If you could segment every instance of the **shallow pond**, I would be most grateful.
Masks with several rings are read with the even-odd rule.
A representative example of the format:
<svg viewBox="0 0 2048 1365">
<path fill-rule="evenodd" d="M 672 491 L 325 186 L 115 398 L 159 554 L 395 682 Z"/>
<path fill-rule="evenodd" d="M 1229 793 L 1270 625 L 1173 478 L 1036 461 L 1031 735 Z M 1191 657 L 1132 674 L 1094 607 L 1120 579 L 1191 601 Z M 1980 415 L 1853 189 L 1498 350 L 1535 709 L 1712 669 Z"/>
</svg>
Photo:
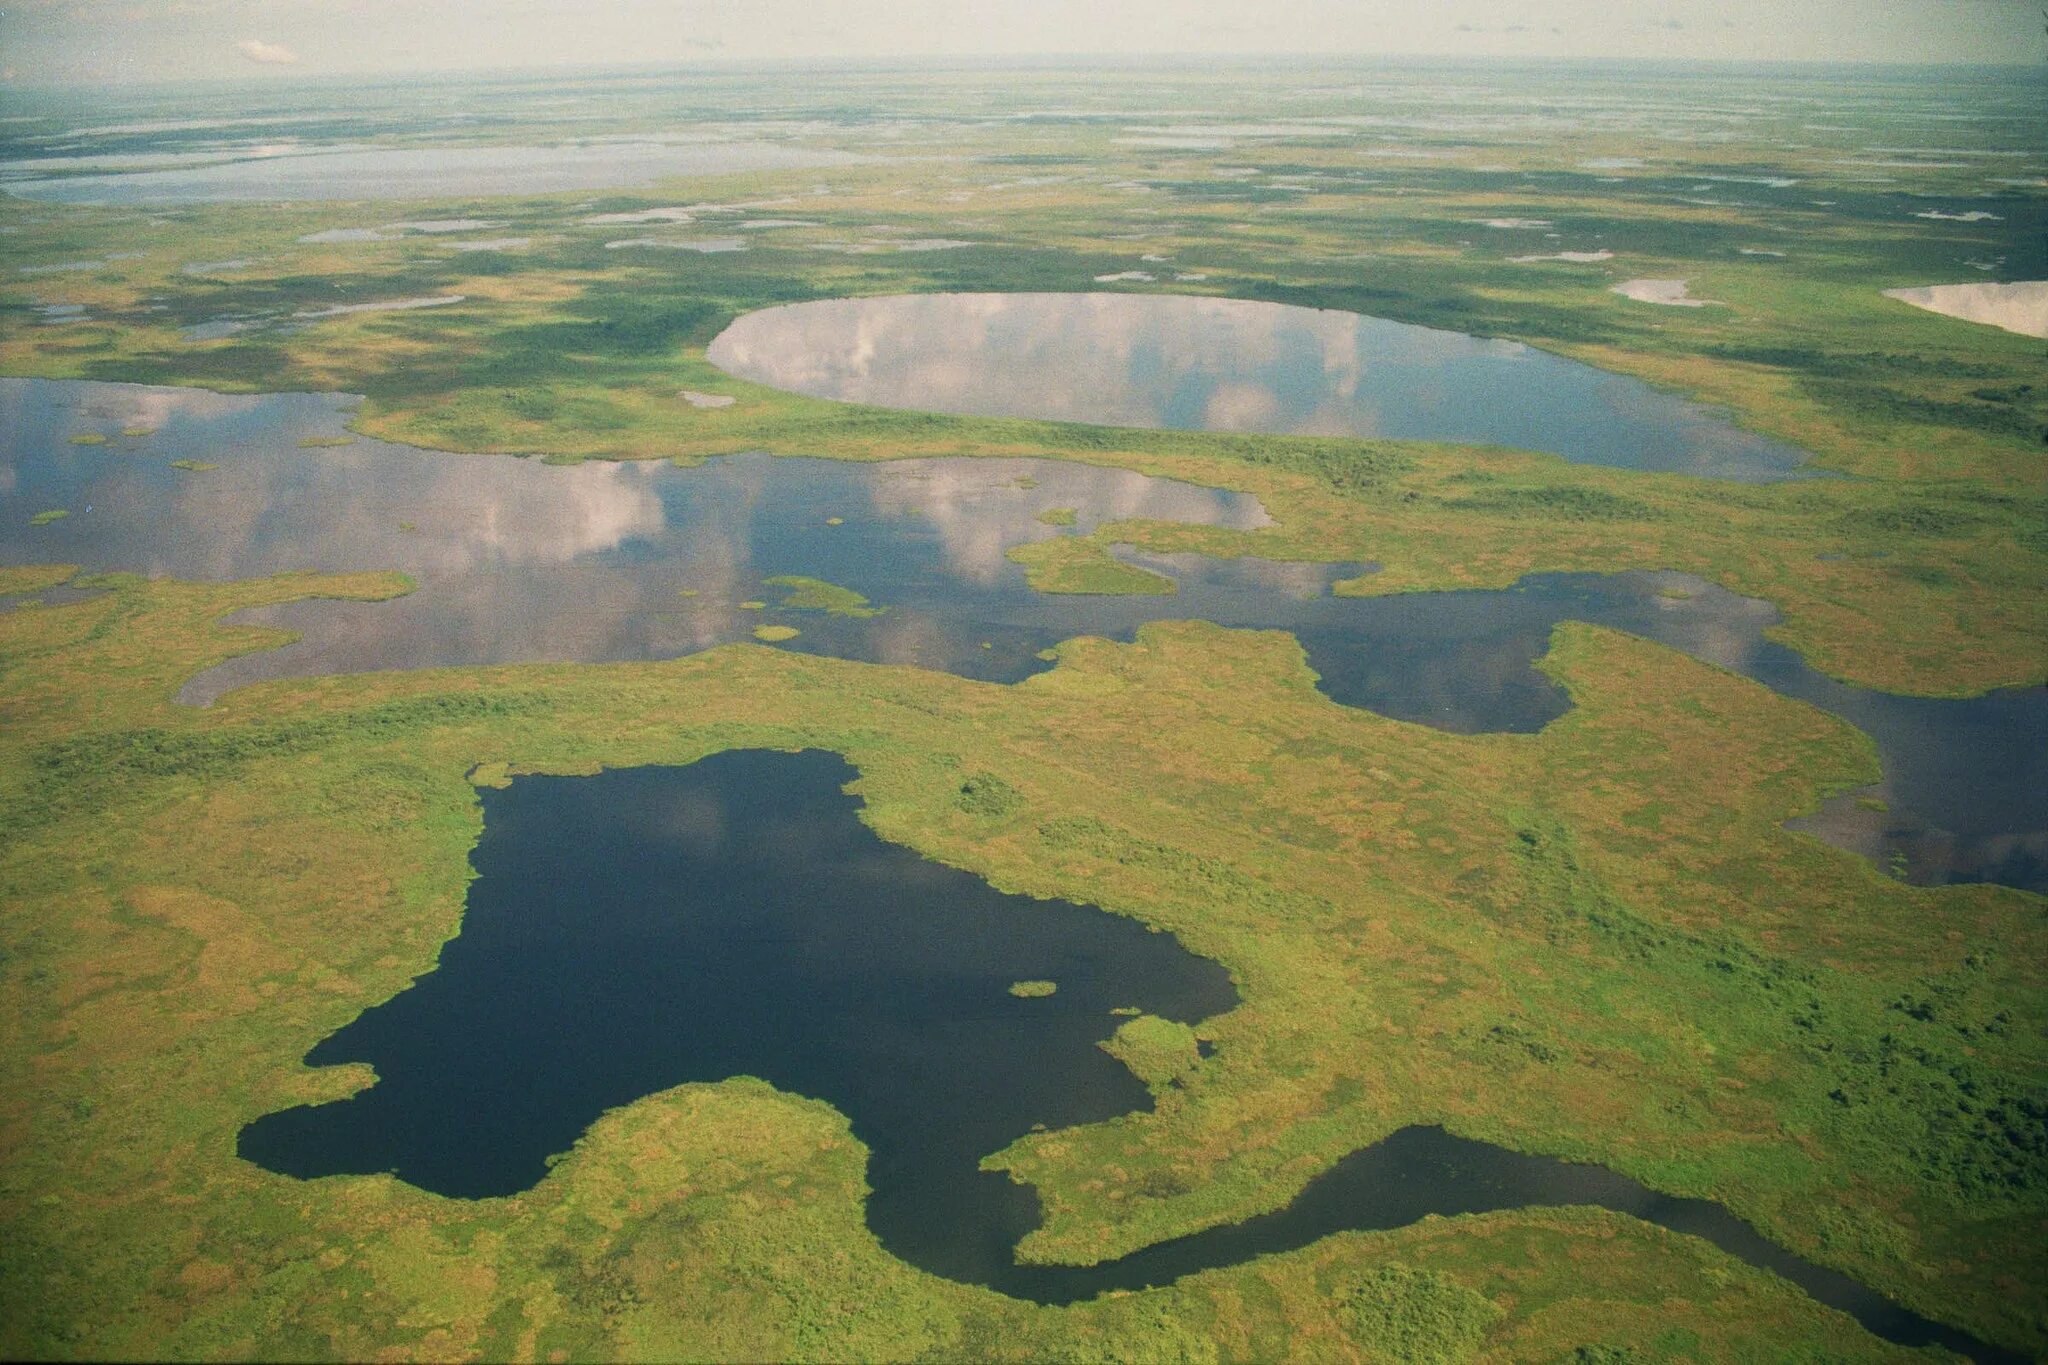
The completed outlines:
<svg viewBox="0 0 2048 1365">
<path fill-rule="evenodd" d="M 1983 282 L 1885 290 L 1886 296 L 1928 311 L 2037 338 L 2048 338 L 2048 281 L 2035 280 L 2004 283 Z"/>
<path fill-rule="evenodd" d="M 1146 620 L 1192 618 L 1295 631 L 1333 699 L 1456 732 L 1536 729 L 1566 709 L 1565 695 L 1533 667 L 1558 620 L 1586 620 L 1645 635 L 1844 716 L 1873 736 L 1884 758 L 1881 812 L 1845 795 L 1807 825 L 1823 836 L 1930 881 L 1989 880 L 2048 891 L 2048 689 L 2017 689 L 1963 702 L 1898 697 L 1833 683 L 1761 634 L 1777 617 L 1770 606 L 1676 574 L 1542 575 L 1505 590 L 1334 599 L 1327 586 L 1361 567 L 1175 558 L 1141 560 L 1179 580 L 1175 596 L 1057 597 L 1030 591 L 1008 548 L 1134 516 L 1250 529 L 1267 521 L 1254 498 L 1056 460 L 918 460 L 875 465 L 737 455 L 688 471 L 657 463 L 576 465 L 424 452 L 362 438 L 347 446 L 301 448 L 299 441 L 342 441 L 348 398 L 323 395 L 236 396 L 85 381 L 0 380 L 0 563 L 60 562 L 218 580 L 302 569 L 400 568 L 419 583 L 414 594 L 388 603 L 312 602 L 248 613 L 239 619 L 303 631 L 298 644 L 228 662 L 193 681 L 184 698 L 200 704 L 241 683 L 278 676 L 511 661 L 656 659 L 746 639 L 762 624 L 798 629 L 782 647 L 1010 682 L 1046 667 L 1038 651 L 1081 633 L 1127 639 Z M 784 574 L 819 578 L 865 594 L 882 614 L 848 617 L 781 607 L 790 590 L 764 581 Z M 1075 509 L 1072 527 L 1047 524 L 1058 509 Z M 36 526 L 39 512 L 70 514 Z"/>
<path fill-rule="evenodd" d="M 1094 293 L 1086 294 L 943 294 L 817 301 L 767 309 L 739 318 L 710 345 L 710 360 L 737 376 L 806 395 L 902 408 L 1158 428 L 1408 439 L 1507 446 L 1553 453 L 1578 462 L 1751 481 L 1797 477 L 1804 452 L 1738 428 L 1725 414 L 1619 375 L 1523 345 L 1341 312 L 1230 299 Z"/>
<path fill-rule="evenodd" d="M 272 1113 L 244 1128 L 238 1150 L 249 1160 L 297 1178 L 385 1172 L 445 1196 L 486 1197 L 529 1190 L 603 1111 L 686 1082 L 747 1075 L 834 1105 L 870 1149 L 868 1222 L 887 1249 L 922 1269 L 1043 1302 L 1068 1302 L 1298 1247 L 1343 1229 L 1399 1227 L 1427 1216 L 1537 1205 L 1598 1204 L 1695 1234 L 1784 1275 L 1893 1340 L 1975 1344 L 1769 1242 L 1711 1202 L 1664 1197 L 1602 1168 L 1523 1155 L 1428 1128 L 1408 1129 L 1339 1163 L 1282 1210 L 1087 1268 L 1018 1266 L 1013 1247 L 1039 1221 L 1035 1194 L 977 1163 L 1039 1125 L 1064 1128 L 1151 1107 L 1145 1087 L 1099 1047 L 1131 1009 L 1194 1024 L 1237 1003 L 1226 973 L 1161 932 L 1084 905 L 1012 895 L 878 839 L 857 817 L 858 800 L 841 789 L 857 772 L 836 754 L 731 751 L 686 766 L 613 770 L 590 777 L 528 776 L 482 794 L 484 818 L 463 925 L 430 973 L 315 1046 L 309 1064 L 370 1063 L 378 1080 L 348 1100 Z M 1019 996 L 1013 985 L 1051 981 L 1053 993 Z"/>
</svg>

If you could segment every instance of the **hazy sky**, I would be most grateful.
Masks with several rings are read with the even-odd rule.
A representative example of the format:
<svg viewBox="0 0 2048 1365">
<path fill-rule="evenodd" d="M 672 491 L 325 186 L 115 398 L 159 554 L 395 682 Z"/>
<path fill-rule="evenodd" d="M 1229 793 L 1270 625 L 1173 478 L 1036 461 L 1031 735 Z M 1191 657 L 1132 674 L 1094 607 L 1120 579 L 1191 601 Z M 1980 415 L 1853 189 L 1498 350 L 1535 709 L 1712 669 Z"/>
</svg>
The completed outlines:
<svg viewBox="0 0 2048 1365">
<path fill-rule="evenodd" d="M 2040 61 L 2044 54 L 2042 12 L 2033 0 L 883 0 L 0 0 L 0 80 L 37 85 L 252 76 L 285 79 L 314 74 L 590 64 L 1082 53 L 1489 55 L 1734 59 L 1840 59 L 1890 61 Z"/>
</svg>

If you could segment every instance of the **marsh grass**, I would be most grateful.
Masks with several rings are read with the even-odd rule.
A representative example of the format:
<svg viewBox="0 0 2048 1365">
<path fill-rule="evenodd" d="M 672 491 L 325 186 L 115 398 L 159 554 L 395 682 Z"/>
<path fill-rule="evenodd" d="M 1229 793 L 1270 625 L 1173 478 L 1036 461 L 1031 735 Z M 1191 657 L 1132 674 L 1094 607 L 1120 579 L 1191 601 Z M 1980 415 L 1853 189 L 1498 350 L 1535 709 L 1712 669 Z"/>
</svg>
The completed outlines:
<svg viewBox="0 0 2048 1365">
<path fill-rule="evenodd" d="M 1043 1311 L 916 1273 L 884 1256 L 859 1222 L 861 1151 L 828 1111 L 741 1081 L 650 1097 L 610 1116 L 530 1195 L 470 1207 L 379 1180 L 284 1182 L 232 1159 L 232 1133 L 250 1116 L 362 1082 L 301 1068 L 307 1047 L 426 969 L 459 923 L 479 780 L 691 759 L 731 745 L 837 748 L 859 765 L 865 817 L 882 835 L 1016 891 L 1081 898 L 1159 926 L 1230 968 L 1244 1004 L 1201 1026 L 1216 1050 L 1204 1059 L 1183 1026 L 1130 1017 L 1112 1046 L 1161 1096 L 1153 1113 L 1024 1139 L 990 1162 L 1035 1184 L 1047 1215 L 1024 1254 L 1087 1261 L 1275 1206 L 1314 1172 L 1404 1123 L 1436 1122 L 1515 1147 L 1605 1162 L 1660 1189 L 1715 1198 L 1786 1244 L 1937 1315 L 2019 1344 L 2040 1330 L 2002 1277 L 2034 1272 L 2043 1184 L 2026 1098 L 2041 1072 L 2038 901 L 1992 887 L 1908 888 L 1779 822 L 1876 775 L 1868 743 L 1833 719 L 1658 646 L 1587 626 L 1561 626 L 1545 664 L 1577 705 L 1539 735 L 1451 736 L 1341 708 L 1321 696 L 1287 636 L 1182 623 L 1146 627 L 1133 644 L 1070 640 L 1052 670 L 1013 688 L 774 650 L 721 649 L 666 663 L 450 670 L 264 683 L 201 713 L 168 704 L 180 678 L 278 633 L 211 624 L 233 609 L 313 594 L 386 595 L 404 585 L 376 577 L 195 585 L 112 576 L 92 600 L 0 617 L 10 723 L 0 734 L 11 958 L 45 984 L 21 996 L 42 1081 L 7 1101 L 32 1122 L 14 1169 L 62 1202 L 27 1218 L 10 1244 L 92 1280 L 92 1296 L 137 1306 L 142 1336 L 192 1329 L 186 1308 L 147 1287 L 205 1257 L 129 1233 L 120 1193 L 170 1175 L 196 1197 L 175 1220 L 254 1251 L 248 1279 L 221 1282 L 211 1316 L 259 1345 L 384 1333 L 434 1295 L 472 1293 L 483 1310 L 455 1335 L 485 1354 L 513 1354 L 520 1322 L 499 1309 L 545 1291 L 544 1340 L 720 1341 L 719 1353 L 784 1355 L 794 1322 L 863 1358 L 932 1348 L 971 1320 L 1090 1356 L 1116 1331 L 1143 1357 L 1223 1308 L 1262 1332 L 1351 1331 L 1323 1274 L 1360 1276 L 1389 1261 L 1444 1274 L 1503 1309 L 1485 1339 L 1517 1357 L 1558 1338 L 1545 1306 L 1570 1302 L 1577 1340 L 1624 1338 L 1649 1315 L 1732 1352 L 1807 1339 L 1872 1352 L 1870 1340 L 1785 1287 L 1699 1249 L 1621 1218 L 1504 1214 L 1342 1239 L 1128 1299 Z M 585 1279 L 630 1228 L 655 1239 L 685 1209 L 692 1247 L 648 1284 L 710 1286 L 713 1264 L 749 1268 L 716 1315 L 614 1306 Z M 308 1237 L 414 1289 L 307 1304 L 295 1338 L 264 1315 Z M 11 1314 L 0 1338 L 25 1351 L 80 1322 L 70 1308 Z M 1317 1328 L 1244 1304 L 1241 1289 L 1276 1278 L 1307 1296 Z M 624 1195 L 670 1163 L 701 1171 L 688 1197 Z M 475 1239 L 504 1239 L 491 1288 L 460 1290 Z M 763 1197 L 705 1203 L 708 1169 Z M 874 1312 L 839 1307 L 833 1285 L 859 1283 Z M 1525 1256 L 1512 1295 L 1495 1278 L 1503 1255 Z"/>
<path fill-rule="evenodd" d="M 763 579 L 765 585 L 790 589 L 779 605 L 784 610 L 816 611 L 843 618 L 866 619 L 883 615 L 887 608 L 873 606 L 867 597 L 850 589 L 819 579 L 795 575 L 781 575 Z"/>
<path fill-rule="evenodd" d="M 1011 889 L 1088 901 L 1168 930 L 1230 968 L 1245 1003 L 1191 1038 L 1130 1013 L 1111 1044 L 1157 1096 L 1153 1113 L 1022 1140 L 990 1163 L 1034 1183 L 1047 1215 L 1025 1255 L 1085 1262 L 1272 1208 L 1342 1155 L 1415 1121 L 1617 1168 L 1660 1189 L 1716 1199 L 1785 1245 L 2021 1351 L 2043 1352 L 2041 902 L 1997 887 L 1913 888 L 1780 824 L 1879 775 L 1868 743 L 1835 721 L 1715 669 L 1608 631 L 1562 627 L 1544 664 L 1575 705 L 1538 735 L 1453 737 L 1330 705 L 1286 637 L 1181 624 L 1050 650 L 1051 670 L 1016 688 L 743 646 L 660 664 L 460 670 L 266 683 L 199 713 L 168 701 L 192 673 L 285 635 L 217 622 L 232 611 L 312 596 L 387 597 L 405 584 L 369 575 L 204 585 L 106 576 L 88 601 L 0 615 L 0 995 L 9 1010 L 0 1349 L 10 1356 L 1244 1360 L 1482 1356 L 1499 1359 L 1905 1359 L 1773 1277 L 1630 1218 L 1580 1210 L 1494 1214 L 1336 1238 L 1160 1289 L 1047 1310 L 918 1273 L 883 1253 L 861 1219 L 867 1152 L 829 1108 L 744 1079 L 652 1095 L 606 1114 L 528 1195 L 468 1205 L 375 1177 L 292 1183 L 234 1159 L 234 1135 L 250 1117 L 371 1083 L 361 1068 L 306 1069 L 307 1049 L 429 968 L 460 924 L 480 784 L 764 745 L 846 752 L 877 832 Z M 2039 343 L 1901 308 L 1878 291 L 1942 278 L 1972 253 L 2040 263 L 2023 193 L 1996 199 L 2014 227 L 1915 220 L 1919 192 L 1980 194 L 1979 172 L 1939 171 L 1913 191 L 1853 184 L 1829 157 L 1888 137 L 1878 100 L 1839 99 L 1844 134 L 1766 123 L 1753 142 L 1704 146 L 1589 127 L 1485 146 L 1502 174 L 1442 161 L 1366 161 L 1351 135 L 1203 152 L 1121 146 L 1102 120 L 987 120 L 989 104 L 1045 102 L 980 74 L 932 77 L 957 156 L 702 185 L 731 202 L 801 193 L 818 229 L 727 256 L 627 260 L 580 218 L 677 202 L 657 192 L 412 206 L 408 216 L 503 218 L 532 248 L 457 260 L 422 238 L 336 249 L 298 241 L 334 224 L 331 205 L 63 209 L 0 198 L 11 261 L 30 267 L 149 250 L 66 282 L 90 323 L 0 327 L 5 373 L 366 395 L 353 429 L 434 449 L 689 462 L 746 449 L 859 460 L 956 455 L 1065 458 L 1252 493 L 1275 520 L 1253 532 L 1125 520 L 1017 556 L 1046 590 L 1172 592 L 1109 548 L 1377 564 L 1342 593 L 1505 586 L 1531 571 L 1677 568 L 1778 606 L 1777 638 L 1838 678 L 1935 695 L 2041 680 L 2048 651 Z M 1131 287 L 1337 308 L 1527 342 L 1712 402 L 1853 478 L 1754 488 L 1418 443 L 1147 431 L 885 411 L 782 395 L 721 376 L 702 350 L 732 316 L 779 302 L 897 292 L 1075 290 L 1143 250 L 1205 277 Z M 180 330 L 207 319 L 455 292 L 465 305 L 189 343 Z M 1512 263 L 1465 219 L 1549 219 L 1570 246 L 1612 245 L 1613 264 Z M 940 239 L 971 214 L 975 249 L 834 256 L 813 246 L 885 221 Z M 1647 310 L 1607 293 L 1624 277 L 1684 277 L 1726 309 Z M 1686 204 L 1689 173 L 1792 176 L 1792 195 Z M 11 322 L 48 302 L 42 276 L 9 274 L 0 301 Z M 1209 171 L 1251 159 L 1309 188 L 1231 187 Z M 901 93 L 853 75 L 816 98 L 861 110 Z M 0 569 L 0 593 L 28 593 L 74 577 L 59 566 Z M 257 263 L 231 280 L 186 277 L 176 262 L 232 256 Z M 1130 98 L 1182 101 L 1169 76 L 1130 72 Z M 1087 176 L 997 193 L 982 183 L 1033 169 Z M 385 136 L 387 124 L 340 114 L 335 137 Z M 682 387 L 737 395 L 731 408 L 688 408 Z M 1203 101 L 1271 102 L 1223 85 Z"/>
</svg>

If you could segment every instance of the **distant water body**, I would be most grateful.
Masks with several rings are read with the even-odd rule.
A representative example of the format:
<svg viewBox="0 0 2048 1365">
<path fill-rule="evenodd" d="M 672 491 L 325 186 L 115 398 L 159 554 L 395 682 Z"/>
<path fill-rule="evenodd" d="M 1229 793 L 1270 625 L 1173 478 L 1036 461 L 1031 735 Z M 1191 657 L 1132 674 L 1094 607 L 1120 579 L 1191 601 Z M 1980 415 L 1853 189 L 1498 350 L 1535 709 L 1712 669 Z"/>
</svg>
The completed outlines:
<svg viewBox="0 0 2048 1365">
<path fill-rule="evenodd" d="M 0 190 L 22 198 L 54 203 L 164 205 L 228 202 L 419 199 L 527 194 L 646 186 L 670 178 L 841 166 L 871 159 L 833 150 L 762 141 L 592 141 L 546 146 L 415 147 L 310 147 L 299 153 L 240 156 L 224 150 L 212 164 L 163 166 L 120 173 L 48 174 L 60 168 L 89 172 L 96 158 L 40 158 L 30 162 L 0 163 Z"/>
<path fill-rule="evenodd" d="M 1575 462 L 1757 482 L 1804 476 L 1805 452 L 1738 427 L 1727 414 L 1619 375 L 1517 343 L 1340 312 L 1230 299 L 1089 292 L 1085 294 L 943 294 L 817 301 L 771 308 L 740 317 L 710 344 L 709 359 L 736 376 L 810 396 L 909 409 L 1158 428 L 1404 439 L 1512 447 L 1556 454 Z"/>
<path fill-rule="evenodd" d="M 1329 586 L 1365 566 L 1127 556 L 1179 582 L 1173 596 L 1054 596 L 1031 591 L 1008 549 L 1130 517 L 1251 529 L 1269 521 L 1256 498 L 1123 471 L 1052 460 L 915 460 L 873 464 L 741 455 L 685 470 L 656 462 L 554 466 L 503 457 L 432 453 L 364 438 L 335 448 L 299 444 L 346 440 L 347 397 L 306 394 L 247 396 L 94 382 L 0 379 L 0 563 L 58 562 L 219 581 L 296 570 L 402 569 L 417 590 L 390 603 L 308 602 L 244 613 L 240 620 L 302 632 L 296 644 L 232 660 L 194 679 L 183 699 L 203 705 L 231 687 L 270 677 L 486 663 L 669 658 L 744 639 L 765 624 L 799 629 L 783 648 L 1011 682 L 1047 667 L 1038 652 L 1080 634 L 1128 640 L 1147 620 L 1184 619 L 1294 631 L 1334 700 L 1454 732 L 1533 731 L 1567 710 L 1565 693 L 1534 668 L 1559 620 L 1586 620 L 1652 638 L 1845 717 L 1876 740 L 1885 773 L 1876 791 L 1839 797 L 1804 827 L 1925 882 L 1994 881 L 2048 892 L 2048 689 L 2013 689 L 1967 700 L 1902 697 L 1835 683 L 1762 634 L 1778 617 L 1769 605 L 1678 574 L 1536 575 L 1510 589 L 1337 598 Z M 791 573 L 845 585 L 887 610 L 854 618 L 781 607 L 788 590 L 765 580 Z"/>
</svg>

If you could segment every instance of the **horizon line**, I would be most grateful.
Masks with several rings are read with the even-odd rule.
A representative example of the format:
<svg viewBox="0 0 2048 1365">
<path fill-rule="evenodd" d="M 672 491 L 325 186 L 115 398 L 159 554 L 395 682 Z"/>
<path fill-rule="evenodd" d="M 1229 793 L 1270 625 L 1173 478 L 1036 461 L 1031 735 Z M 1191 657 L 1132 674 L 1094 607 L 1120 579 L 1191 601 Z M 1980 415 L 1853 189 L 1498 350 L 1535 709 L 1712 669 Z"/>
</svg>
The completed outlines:
<svg viewBox="0 0 2048 1365">
<path fill-rule="evenodd" d="M 1924 60 L 1818 57 L 1645 56 L 1540 54 L 1513 55 L 1436 52 L 1251 52 L 1154 51 L 1150 52 L 855 54 L 779 58 L 763 55 L 698 57 L 650 62 L 602 61 L 493 66 L 427 66 L 390 69 L 307 70 L 284 67 L 199 76 L 122 80 L 99 75 L 46 82 L 19 81 L 0 83 L 0 98 L 13 93 L 106 91 L 109 86 L 134 91 L 195 86 L 280 86 L 298 83 L 398 81 L 418 77 L 531 77 L 552 74 L 773 71 L 828 69 L 884 69 L 962 64 L 982 66 L 1097 67 L 1130 63 L 1233 65 L 1276 63 L 1315 65 L 1441 63 L 1481 66 L 1566 65 L 1653 68 L 1935 70 L 2011 72 L 2031 68 L 2048 69 L 2048 61 L 2039 58 L 2005 61 Z"/>
</svg>

